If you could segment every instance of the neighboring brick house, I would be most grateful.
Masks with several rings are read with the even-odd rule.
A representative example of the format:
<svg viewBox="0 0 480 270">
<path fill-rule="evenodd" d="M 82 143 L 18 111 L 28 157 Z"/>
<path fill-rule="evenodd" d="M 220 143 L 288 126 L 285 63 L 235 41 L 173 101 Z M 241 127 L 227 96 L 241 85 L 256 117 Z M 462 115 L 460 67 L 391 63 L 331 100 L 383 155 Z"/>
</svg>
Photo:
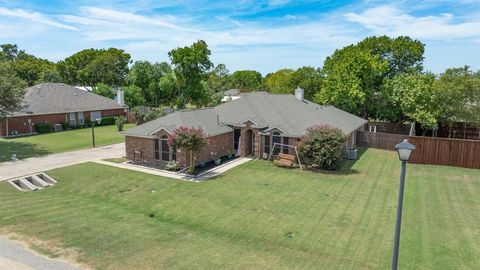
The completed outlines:
<svg viewBox="0 0 480 270">
<path fill-rule="evenodd" d="M 78 89 L 72 86 L 61 83 L 45 83 L 27 88 L 23 102 L 23 108 L 19 111 L 15 112 L 3 119 L 0 119 L 0 137 L 32 134 L 36 134 L 36 124 L 43 123 L 56 124 L 67 123 L 72 126 L 84 125 L 87 120 L 121 115 L 125 115 L 125 108 L 119 104 L 114 100 L 86 91 Z"/>
<path fill-rule="evenodd" d="M 167 142 L 168 135 L 176 128 L 181 126 L 202 128 L 209 138 L 209 143 L 196 154 L 196 164 L 213 160 L 211 153 L 216 153 L 216 156 L 224 156 L 230 153 L 234 153 L 240 156 L 252 156 L 258 158 L 265 158 L 272 150 L 274 143 L 279 143 L 296 146 L 300 143 L 308 128 L 317 125 L 329 125 L 342 129 L 349 137 L 346 147 L 350 148 L 355 147 L 355 132 L 362 127 L 368 121 L 331 106 L 322 106 L 303 99 L 303 90 L 298 88 L 295 95 L 285 94 L 272 94 L 265 92 L 246 93 L 236 100 L 226 102 L 213 108 L 179 111 L 133 128 L 125 132 L 126 140 L 126 157 L 131 161 L 160 165 L 175 159 L 185 166 L 188 159 L 188 153 L 182 149 L 172 149 Z M 293 147 L 276 147 L 274 155 L 280 151 L 293 154 Z"/>
</svg>

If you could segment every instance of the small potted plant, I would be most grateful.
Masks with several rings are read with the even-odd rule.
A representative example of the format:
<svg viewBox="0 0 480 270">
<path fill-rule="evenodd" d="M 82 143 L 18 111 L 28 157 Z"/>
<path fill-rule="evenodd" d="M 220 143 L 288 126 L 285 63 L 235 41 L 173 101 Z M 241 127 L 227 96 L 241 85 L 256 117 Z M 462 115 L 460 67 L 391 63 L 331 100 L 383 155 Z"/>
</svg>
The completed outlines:
<svg viewBox="0 0 480 270">
<path fill-rule="evenodd" d="M 229 149 L 228 152 L 227 159 L 230 160 L 233 158 L 233 154 Z"/>
<path fill-rule="evenodd" d="M 210 153 L 211 155 L 211 159 L 213 159 L 215 164 L 217 165 L 221 164 L 221 157 L 220 159 L 217 155 L 217 152 L 212 152 Z"/>
<path fill-rule="evenodd" d="M 165 168 L 170 171 L 178 171 L 180 168 L 180 164 L 176 161 L 171 161 L 169 162 L 165 165 Z"/>
</svg>

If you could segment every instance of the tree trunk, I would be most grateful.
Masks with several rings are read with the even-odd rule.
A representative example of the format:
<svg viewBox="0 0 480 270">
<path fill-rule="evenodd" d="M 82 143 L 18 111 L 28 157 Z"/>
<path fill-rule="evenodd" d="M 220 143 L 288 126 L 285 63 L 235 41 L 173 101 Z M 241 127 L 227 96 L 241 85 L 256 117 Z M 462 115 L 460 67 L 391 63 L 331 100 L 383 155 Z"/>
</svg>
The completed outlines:
<svg viewBox="0 0 480 270">
<path fill-rule="evenodd" d="M 452 128 L 451 124 L 450 126 L 449 124 L 449 134 L 448 138 L 451 138 Z"/>
<path fill-rule="evenodd" d="M 194 165 L 193 167 L 193 150 L 190 150 L 190 165 L 193 170 Z"/>
<path fill-rule="evenodd" d="M 467 124 L 465 121 L 464 126 L 464 139 L 466 139 L 467 128 Z"/>
</svg>

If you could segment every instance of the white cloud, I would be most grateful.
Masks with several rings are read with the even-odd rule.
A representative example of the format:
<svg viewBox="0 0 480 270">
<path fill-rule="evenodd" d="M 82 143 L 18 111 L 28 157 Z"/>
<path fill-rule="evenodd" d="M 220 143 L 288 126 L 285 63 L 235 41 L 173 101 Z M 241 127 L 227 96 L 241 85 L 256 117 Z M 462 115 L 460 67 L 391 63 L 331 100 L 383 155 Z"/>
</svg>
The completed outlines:
<svg viewBox="0 0 480 270">
<path fill-rule="evenodd" d="M 449 60 L 438 53 L 443 48 L 450 49 L 463 42 L 465 47 L 477 52 L 480 39 L 480 13 L 465 13 L 460 17 L 456 12 L 426 16 L 415 16 L 396 5 L 389 5 L 367 8 L 356 6 L 361 11 L 346 13 L 344 9 L 318 14 L 289 14 L 277 17 L 252 17 L 258 8 L 270 9 L 253 1 L 243 0 L 235 4 L 241 7 L 239 11 L 219 13 L 209 10 L 211 18 L 204 14 L 177 13 L 173 16 L 157 12 L 150 14 L 149 9 L 84 7 L 69 11 L 60 16 L 0 8 L 0 41 L 18 44 L 21 48 L 39 56 L 57 60 L 84 48 L 94 48 L 117 47 L 125 50 L 131 54 L 134 60 L 144 59 L 152 61 L 168 60 L 167 52 L 176 47 L 189 45 L 198 39 L 204 39 L 212 51 L 212 60 L 216 63 L 225 63 L 231 70 L 251 68 L 266 73 L 282 67 L 298 67 L 304 65 L 321 66 L 324 59 L 336 49 L 357 42 L 371 34 L 385 34 L 390 36 L 407 35 L 420 39 L 439 55 L 433 63 L 450 61 L 455 56 L 459 56 L 458 62 L 462 61 L 476 68 L 478 60 L 473 57 L 463 57 L 460 52 L 453 53 Z M 247 19 L 243 18 L 244 10 L 248 10 Z M 450 45 L 446 45 L 445 38 Z"/>
<path fill-rule="evenodd" d="M 348 21 L 358 23 L 371 30 L 375 34 L 383 34 L 391 36 L 407 35 L 416 38 L 433 40 L 437 40 L 480 37 L 480 17 L 471 17 L 469 21 L 457 22 L 455 16 L 448 13 L 444 13 L 436 16 L 430 15 L 431 16 L 416 17 L 406 13 L 400 9 L 392 5 L 386 5 L 368 9 L 360 13 L 347 13 L 345 16 Z"/>
<path fill-rule="evenodd" d="M 0 15 L 11 17 L 19 18 L 39 23 L 46 25 L 52 26 L 69 30 L 77 30 L 76 28 L 69 25 L 63 24 L 56 21 L 40 13 L 36 12 L 29 12 L 22 9 L 14 9 L 12 10 L 0 7 Z"/>
</svg>

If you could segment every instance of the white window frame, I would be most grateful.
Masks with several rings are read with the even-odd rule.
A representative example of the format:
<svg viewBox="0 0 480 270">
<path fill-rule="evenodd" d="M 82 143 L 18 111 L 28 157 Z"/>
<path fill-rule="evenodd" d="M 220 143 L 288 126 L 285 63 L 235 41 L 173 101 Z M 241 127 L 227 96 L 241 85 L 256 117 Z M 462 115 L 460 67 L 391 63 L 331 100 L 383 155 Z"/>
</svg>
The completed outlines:
<svg viewBox="0 0 480 270">
<path fill-rule="evenodd" d="M 74 112 L 70 112 L 69 115 L 69 125 L 72 126 L 76 126 L 76 113 Z"/>
<path fill-rule="evenodd" d="M 92 123 L 96 123 L 96 119 L 99 118 L 101 119 L 102 117 L 101 111 L 94 111 L 90 112 L 90 120 Z"/>
<path fill-rule="evenodd" d="M 84 125 L 85 123 L 84 118 L 84 114 L 83 112 L 79 112 L 77 113 L 78 123 L 80 125 Z"/>
</svg>

